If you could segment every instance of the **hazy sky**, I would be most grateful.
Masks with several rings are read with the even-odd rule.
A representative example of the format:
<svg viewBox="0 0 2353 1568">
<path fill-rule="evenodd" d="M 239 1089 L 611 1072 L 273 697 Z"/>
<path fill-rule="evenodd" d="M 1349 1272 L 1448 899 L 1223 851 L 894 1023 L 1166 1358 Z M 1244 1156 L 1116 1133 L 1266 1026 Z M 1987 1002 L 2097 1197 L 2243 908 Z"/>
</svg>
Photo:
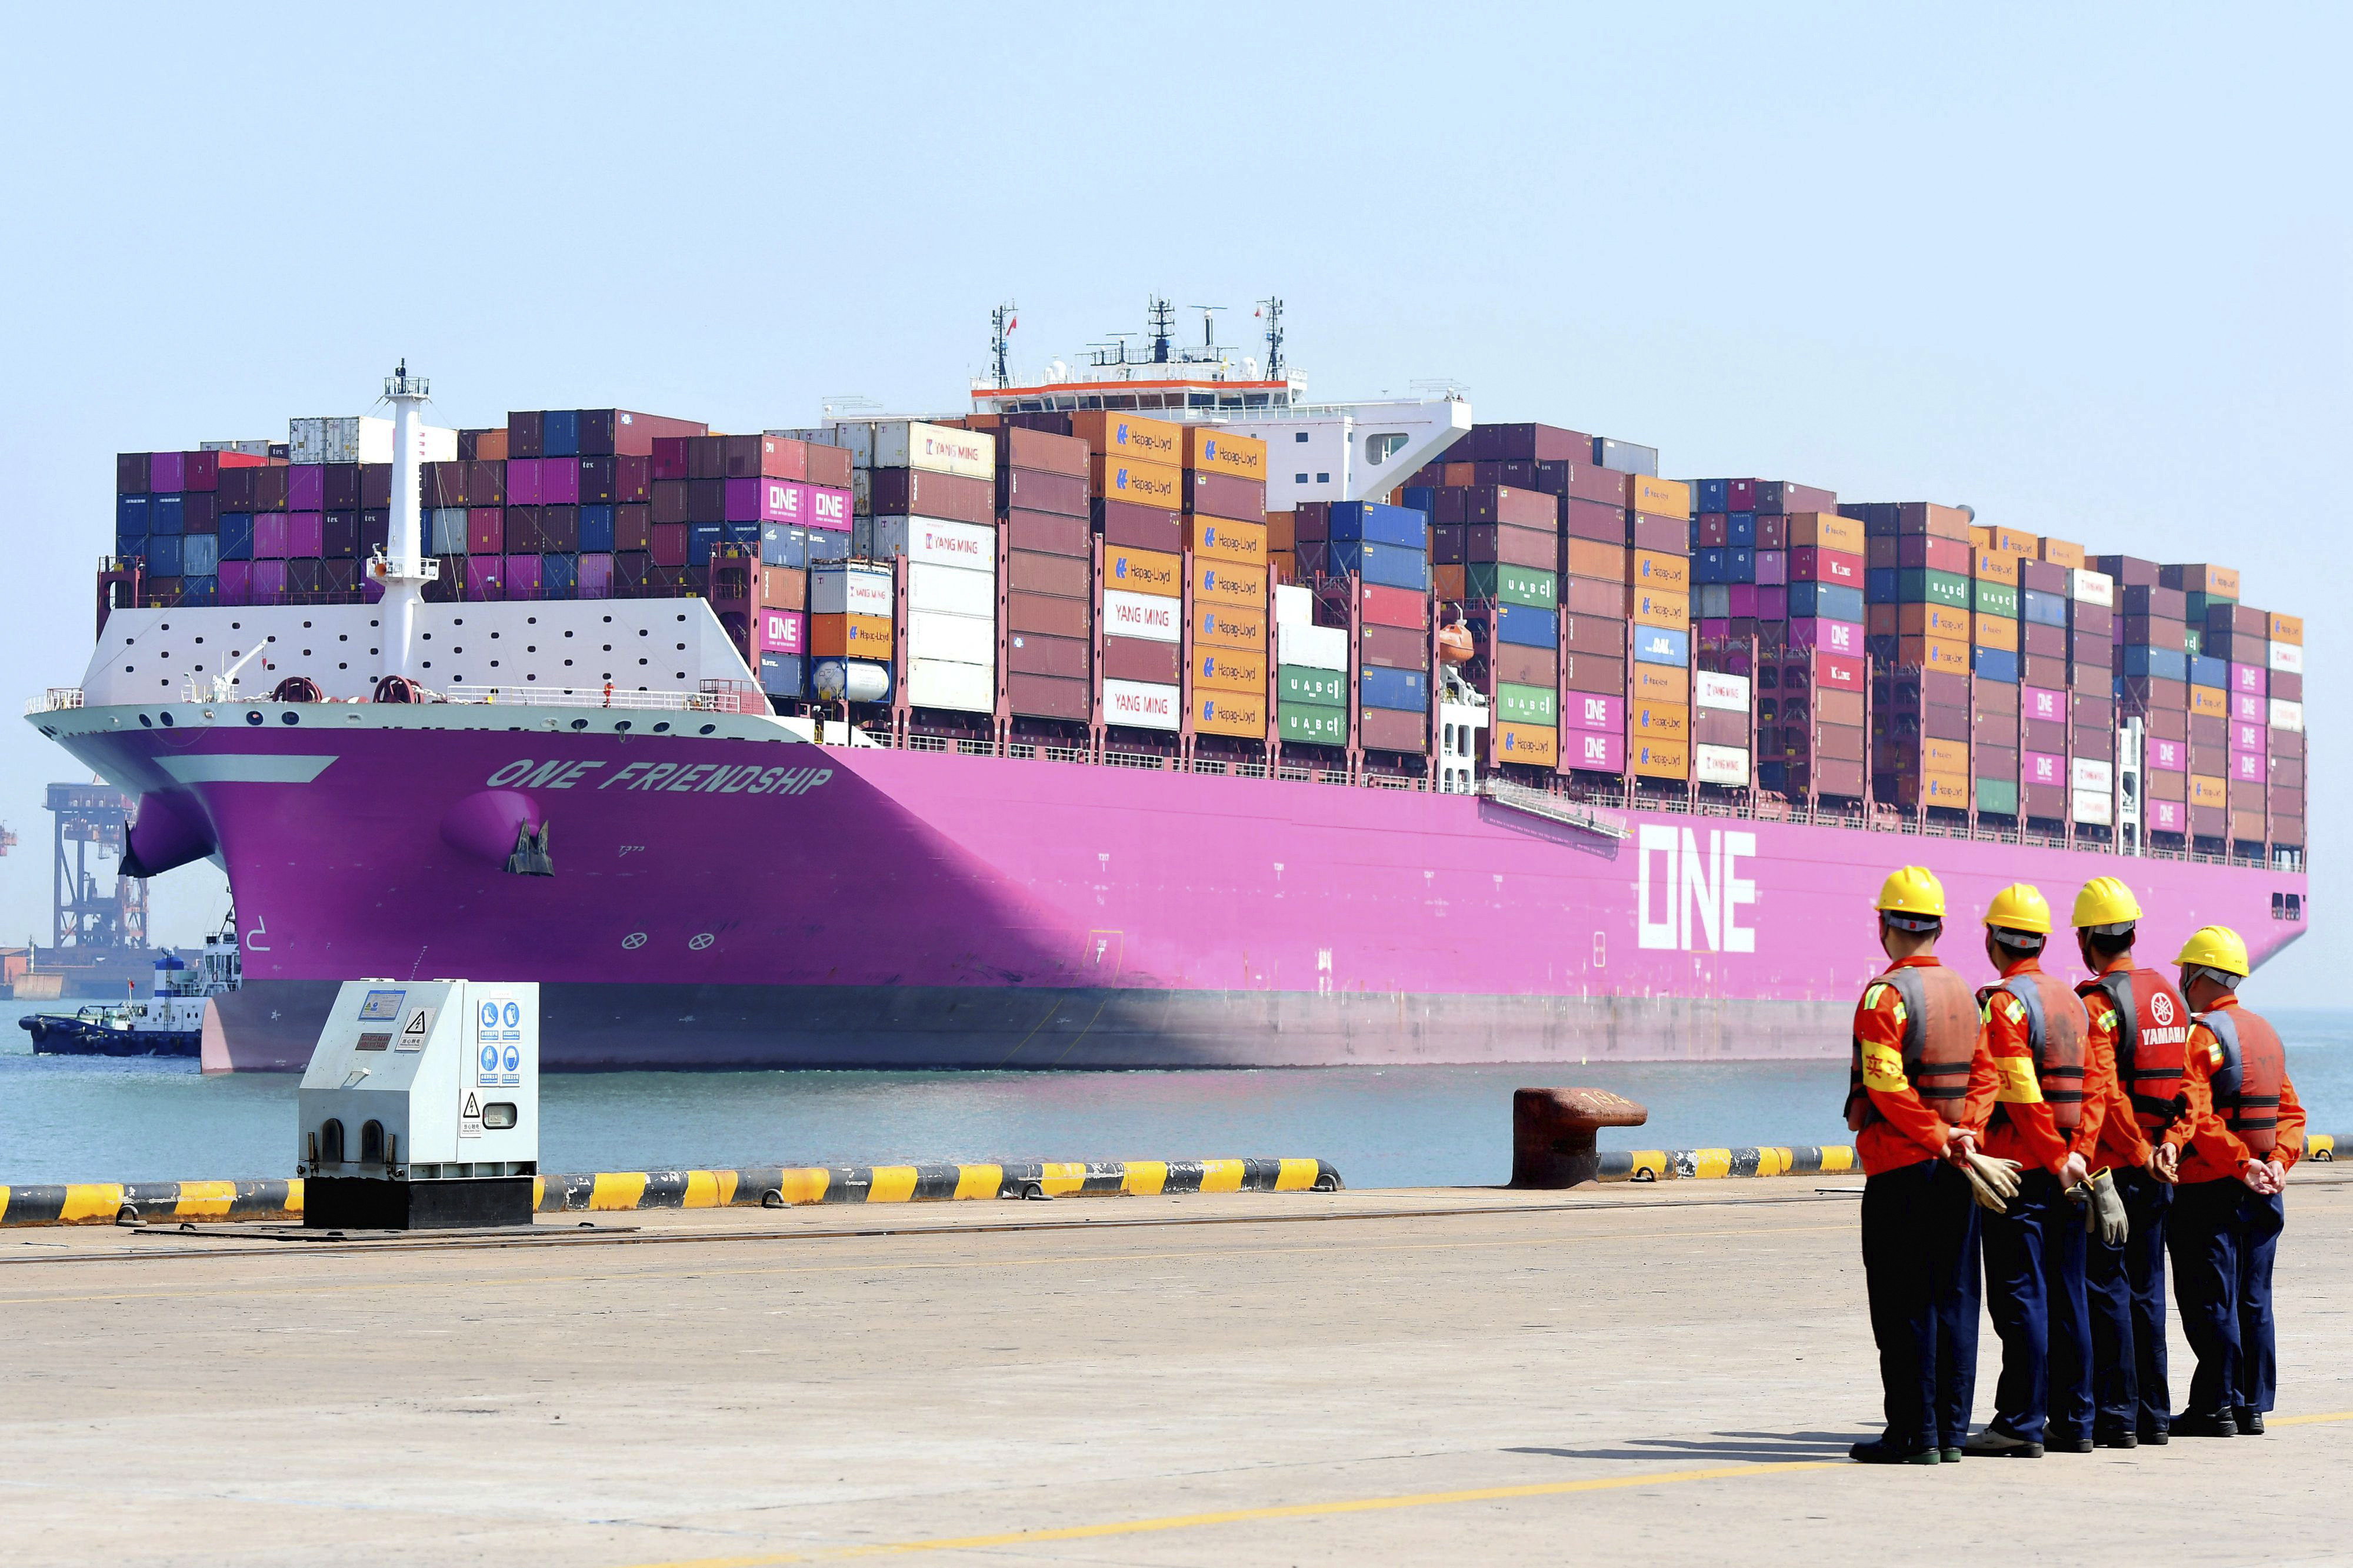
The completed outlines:
<svg viewBox="0 0 2353 1568">
<path fill-rule="evenodd" d="M 956 408 L 983 361 L 990 306 L 1018 300 L 1018 359 L 1031 367 L 1140 321 L 1146 292 L 1227 306 L 1236 332 L 1261 295 L 1288 300 L 1292 358 L 1321 395 L 1367 395 L 1453 376 L 1482 418 L 1542 419 L 1659 446 L 1665 473 L 1788 477 L 1861 499 L 1968 501 L 1984 520 L 2158 558 L 2238 564 L 2248 602 L 2307 617 L 2318 925 L 2261 983 L 2279 1000 L 2336 1002 L 2353 924 L 2332 921 L 2348 703 L 2338 667 L 2348 434 L 2347 13 L 2337 8 L 1552 6 L 564 6 L 26 7 L 12 12 L 0 85 L 6 224 L 0 247 L 0 500 L 9 552 L 0 635 L 11 694 L 79 681 L 92 635 L 91 569 L 111 544 L 111 453 L 283 433 L 289 416 L 363 412 L 396 356 L 432 377 L 440 423 L 496 424 L 510 407 L 622 405 L 743 428 L 811 423 L 821 397 L 854 393 L 896 408 Z M 48 929 L 47 781 L 75 776 L 66 757 L 14 719 L 0 743 L 0 817 L 25 840 L 0 866 L 0 937 Z M 194 868 L 158 881 L 159 935 L 187 942 L 226 906 L 218 877 Z"/>
</svg>

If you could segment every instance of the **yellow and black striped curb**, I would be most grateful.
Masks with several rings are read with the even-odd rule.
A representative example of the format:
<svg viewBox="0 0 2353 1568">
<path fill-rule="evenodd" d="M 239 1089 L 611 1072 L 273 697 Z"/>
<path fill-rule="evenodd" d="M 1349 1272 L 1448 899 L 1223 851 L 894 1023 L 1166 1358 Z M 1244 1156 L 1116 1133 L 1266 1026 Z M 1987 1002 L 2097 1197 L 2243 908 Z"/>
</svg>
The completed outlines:
<svg viewBox="0 0 2353 1568">
<path fill-rule="evenodd" d="M 1676 1151 L 1604 1152 L 1600 1157 L 1599 1180 L 1606 1182 L 1655 1182 L 1663 1180 L 1849 1173 L 1860 1169 L 1851 1146 L 1769 1146 L 1745 1148 L 1719 1148 Z"/>
<path fill-rule="evenodd" d="M 1323 1191 L 1339 1191 L 1344 1184 L 1335 1167 L 1318 1159 L 1214 1159 L 1195 1161 L 1060 1162 L 850 1167 L 757 1167 L 726 1170 L 664 1170 L 535 1177 L 534 1204 L 541 1213 L 734 1206 L 792 1206 L 818 1204 L 925 1202 L 1001 1198 Z M 132 1209 L 140 1220 L 299 1220 L 303 1209 L 303 1183 L 300 1179 L 0 1186 L 0 1226 L 112 1223 Z"/>
</svg>

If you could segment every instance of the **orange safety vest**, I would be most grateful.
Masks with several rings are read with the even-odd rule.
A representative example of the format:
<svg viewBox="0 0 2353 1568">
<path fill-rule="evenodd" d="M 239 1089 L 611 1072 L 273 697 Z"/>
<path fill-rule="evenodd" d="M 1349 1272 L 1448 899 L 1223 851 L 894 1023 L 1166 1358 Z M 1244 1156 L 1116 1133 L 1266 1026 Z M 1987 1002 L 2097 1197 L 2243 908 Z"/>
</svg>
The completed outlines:
<svg viewBox="0 0 2353 1568">
<path fill-rule="evenodd" d="M 2285 1074 L 2284 1044 L 2269 1022 L 2242 1007 L 2230 1007 L 2199 1015 L 2197 1020 L 2211 1033 L 2223 1054 L 2223 1065 L 2210 1076 L 2215 1106 L 2229 1128 L 2256 1155 L 2268 1158 L 2275 1147 L 2277 1121 Z"/>
<path fill-rule="evenodd" d="M 2018 998 L 2024 1009 L 2040 1089 L 2060 1132 L 2072 1132 L 2081 1122 L 2088 1054 L 2089 1016 L 2079 997 L 2061 979 L 2038 970 L 2016 974 L 1979 993 L 1981 999 L 2004 991 Z M 1993 1119 L 2008 1121 L 2007 1107 L 1997 1103 Z"/>
<path fill-rule="evenodd" d="M 2191 1010 L 2173 984 L 2153 970 L 2135 968 L 2104 974 L 2075 987 L 2079 995 L 2087 996 L 2095 989 L 2106 992 L 2119 1013 L 2119 1030 L 2116 1048 L 2117 1076 L 2130 1100 L 2138 1124 L 2148 1131 L 2161 1131 L 2174 1125 L 2187 1108 L 2181 1087 Z"/>
<path fill-rule="evenodd" d="M 1905 1006 L 1906 1018 L 1902 1051 L 1905 1074 L 1922 1100 L 1949 1125 L 1959 1125 L 1980 1021 L 1973 992 L 1957 972 L 1940 963 L 1931 967 L 1905 966 L 1890 969 L 1872 983 L 1893 985 Z M 1884 1120 L 1863 1088 L 1862 1044 L 1857 1036 L 1851 1037 L 1852 1056 L 1845 1122 L 1853 1132 Z"/>
</svg>

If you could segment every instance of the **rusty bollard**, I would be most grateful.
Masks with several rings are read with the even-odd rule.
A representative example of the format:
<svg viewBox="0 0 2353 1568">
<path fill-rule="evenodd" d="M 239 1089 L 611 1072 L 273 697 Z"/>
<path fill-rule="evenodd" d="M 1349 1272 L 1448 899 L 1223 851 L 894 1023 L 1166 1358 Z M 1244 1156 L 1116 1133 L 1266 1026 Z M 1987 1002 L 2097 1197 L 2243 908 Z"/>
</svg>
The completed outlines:
<svg viewBox="0 0 2353 1568">
<path fill-rule="evenodd" d="M 1608 1091 L 1590 1089 L 1516 1089 L 1514 1099 L 1514 1163 L 1510 1187 L 1523 1189 L 1565 1189 L 1598 1182 L 1600 1163 L 1595 1133 L 1600 1127 L 1640 1126 L 1648 1120 L 1645 1106 Z"/>
</svg>

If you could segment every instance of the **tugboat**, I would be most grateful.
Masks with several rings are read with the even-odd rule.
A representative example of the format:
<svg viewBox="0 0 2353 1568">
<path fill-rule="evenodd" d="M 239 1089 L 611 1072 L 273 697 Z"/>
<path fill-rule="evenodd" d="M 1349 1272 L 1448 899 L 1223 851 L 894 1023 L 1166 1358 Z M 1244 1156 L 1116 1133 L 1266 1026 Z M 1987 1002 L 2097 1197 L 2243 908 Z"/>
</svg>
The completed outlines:
<svg viewBox="0 0 2353 1568">
<path fill-rule="evenodd" d="M 83 1006 L 73 1016 L 31 1014 L 20 1019 L 37 1055 L 132 1057 L 197 1057 L 200 1053 L 203 1022 L 210 997 L 237 990 L 241 975 L 239 945 L 233 912 L 220 931 L 208 938 L 194 971 L 176 956 L 166 952 L 156 960 L 153 992 L 147 1000 Z"/>
</svg>

